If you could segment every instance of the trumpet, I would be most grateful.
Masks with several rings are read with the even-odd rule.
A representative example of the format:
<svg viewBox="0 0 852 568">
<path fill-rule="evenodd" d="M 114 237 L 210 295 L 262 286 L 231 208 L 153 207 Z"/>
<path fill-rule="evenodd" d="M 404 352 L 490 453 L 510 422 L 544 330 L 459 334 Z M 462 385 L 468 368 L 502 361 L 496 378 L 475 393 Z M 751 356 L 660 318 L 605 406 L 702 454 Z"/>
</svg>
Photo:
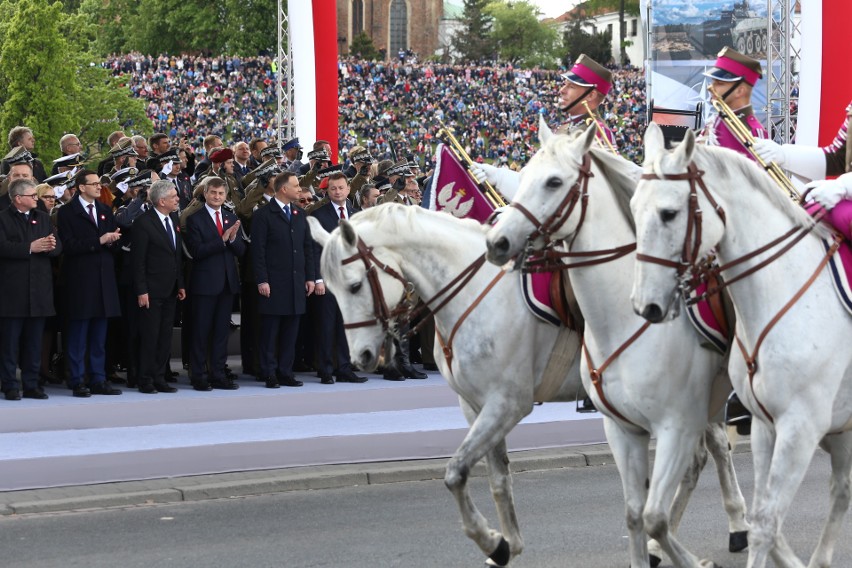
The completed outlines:
<svg viewBox="0 0 852 568">
<path fill-rule="evenodd" d="M 775 162 L 766 163 L 754 149 L 755 139 L 750 131 L 716 92 L 712 87 L 708 87 L 708 91 L 712 94 L 711 103 L 729 130 L 755 160 L 769 175 L 783 191 L 787 193 L 790 198 L 796 201 L 800 201 L 800 196 L 792 182 Z"/>
<path fill-rule="evenodd" d="M 443 122 L 439 121 L 440 128 L 437 133 L 437 137 L 441 138 L 443 133 L 446 137 L 452 150 L 460 161 L 466 163 L 468 167 L 475 164 L 458 140 L 447 126 Z M 484 195 L 494 208 L 504 207 L 508 205 L 507 200 L 486 180 L 481 184 Z"/>
<path fill-rule="evenodd" d="M 601 148 L 606 150 L 607 149 L 617 156 L 619 155 L 617 151 L 610 141 L 608 135 L 601 125 L 601 121 L 594 111 L 590 107 L 585 99 L 582 104 L 590 118 L 587 120 L 587 124 L 591 121 L 595 126 L 598 132 L 597 141 Z"/>
</svg>

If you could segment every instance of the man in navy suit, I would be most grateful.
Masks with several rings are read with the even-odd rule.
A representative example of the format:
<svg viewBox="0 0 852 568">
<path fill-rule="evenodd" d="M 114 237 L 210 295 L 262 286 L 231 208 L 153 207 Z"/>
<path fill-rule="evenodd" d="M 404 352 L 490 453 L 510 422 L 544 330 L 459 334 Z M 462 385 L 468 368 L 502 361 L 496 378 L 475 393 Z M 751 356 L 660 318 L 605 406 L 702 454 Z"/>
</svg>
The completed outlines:
<svg viewBox="0 0 852 568">
<path fill-rule="evenodd" d="M 255 212 L 252 219 L 251 250 L 255 279 L 259 293 L 258 310 L 261 317 L 260 366 L 267 388 L 277 388 L 281 385 L 295 387 L 302 386 L 302 382 L 294 379 L 292 373 L 300 316 L 305 313 L 307 296 L 314 292 L 316 273 L 313 244 L 304 210 L 297 206 L 300 190 L 298 176 L 290 171 L 276 175 L 273 183 L 274 197 L 268 204 Z"/>
<path fill-rule="evenodd" d="M 61 254 L 61 242 L 53 233 L 53 226 L 48 214 L 37 209 L 38 199 L 34 180 L 20 179 L 11 183 L 8 190 L 11 206 L 0 213 L 0 273 L 3 277 L 3 290 L 0 296 L 0 384 L 7 400 L 21 400 L 21 392 L 16 375 L 16 366 L 20 367 L 24 398 L 43 399 L 49 398 L 38 385 L 38 374 L 40 366 L 42 334 L 46 318 L 55 315 L 53 292 L 51 258 Z"/>
<path fill-rule="evenodd" d="M 173 393 L 177 390 L 166 383 L 169 361 L 174 315 L 177 301 L 185 298 L 182 262 L 182 243 L 177 212 L 179 199 L 175 186 L 167 180 L 158 180 L 152 184 L 148 194 L 152 207 L 134 220 L 131 241 L 131 262 L 135 289 L 139 308 L 139 371 L 138 384 L 140 393 L 149 394 L 160 392 Z"/>
<path fill-rule="evenodd" d="M 368 379 L 356 375 L 352 369 L 349 350 L 344 329 L 342 316 L 334 295 L 326 291 L 323 281 L 319 279 L 317 283 L 313 300 L 318 314 L 317 339 L 319 365 L 318 374 L 322 384 L 334 384 L 332 373 L 341 382 L 363 383 Z M 339 169 L 328 176 L 327 203 L 314 210 L 311 214 L 318 219 L 323 227 L 330 232 L 336 228 L 341 219 L 349 220 L 355 211 L 347 198 L 350 188 L 346 177 Z M 317 250 L 317 259 L 321 253 Z"/>
<path fill-rule="evenodd" d="M 74 177 L 73 184 L 77 189 L 77 196 L 59 210 L 56 217 L 59 235 L 64 245 L 64 252 L 61 275 L 64 284 L 67 325 L 67 356 L 70 373 L 68 384 L 75 397 L 87 397 L 91 394 L 118 395 L 121 391 L 112 387 L 106 380 L 106 345 L 108 318 L 121 316 L 114 261 L 115 245 L 121 236 L 111 209 L 97 200 L 101 191 L 98 174 L 85 168 Z M 88 351 L 89 383 L 86 387 L 86 355 Z"/>
<path fill-rule="evenodd" d="M 214 388 L 233 390 L 240 387 L 225 374 L 229 326 L 234 296 L 240 292 L 240 286 L 236 258 L 244 255 L 246 247 L 240 231 L 240 223 L 235 214 L 221 207 L 227 198 L 227 186 L 221 178 L 211 177 L 203 190 L 205 205 L 187 218 L 185 239 L 186 247 L 193 261 L 188 290 L 191 298 L 191 340 L 190 361 L 193 387 L 201 392 Z"/>
</svg>

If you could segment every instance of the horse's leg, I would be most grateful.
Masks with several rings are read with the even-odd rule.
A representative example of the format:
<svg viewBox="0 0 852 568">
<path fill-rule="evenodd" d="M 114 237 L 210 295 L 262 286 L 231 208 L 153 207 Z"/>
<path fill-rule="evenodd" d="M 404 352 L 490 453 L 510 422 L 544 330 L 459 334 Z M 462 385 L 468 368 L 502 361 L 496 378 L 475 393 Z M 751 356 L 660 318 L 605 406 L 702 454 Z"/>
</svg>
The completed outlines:
<svg viewBox="0 0 852 568">
<path fill-rule="evenodd" d="M 800 420 L 775 421 L 775 434 L 769 467 L 762 485 L 756 485 L 750 535 L 748 568 L 765 568 L 770 553 L 776 545 L 776 539 L 797 491 L 808 469 L 815 449 L 821 437 L 812 421 Z M 773 558 L 781 556 L 784 562 L 792 562 L 791 566 L 802 566 L 788 548 L 783 551 L 783 545 L 773 552 Z M 755 457 L 755 470 L 757 483 L 757 457 Z M 795 410 L 788 409 L 789 414 L 796 415 Z M 757 430 L 767 427 L 762 423 Z M 753 423 L 752 434 L 754 439 L 755 428 Z M 766 433 L 759 433 L 757 437 L 762 437 Z"/>
<path fill-rule="evenodd" d="M 714 565 L 709 562 L 701 561 L 678 542 L 670 527 L 669 515 L 675 491 L 687 468 L 702 435 L 702 431 L 692 431 L 687 427 L 680 429 L 667 429 L 660 432 L 657 439 L 657 448 L 650 488 L 644 513 L 644 522 L 648 534 L 658 540 L 674 565 L 680 568 L 689 568 Z"/>
<path fill-rule="evenodd" d="M 748 546 L 748 524 L 746 520 L 746 504 L 738 483 L 725 426 L 722 422 L 710 422 L 705 430 L 705 437 L 707 449 L 713 457 L 716 467 L 721 489 L 724 507 L 728 516 L 729 528 L 729 552 L 740 552 Z"/>
<path fill-rule="evenodd" d="M 638 433 L 625 430 L 611 418 L 604 416 L 605 433 L 622 480 L 625 503 L 627 528 L 629 536 L 629 546 L 630 568 L 650 568 L 646 536 L 643 523 L 643 512 L 647 496 L 648 469 L 648 447 L 650 436 L 646 433 Z"/>
<path fill-rule="evenodd" d="M 707 447 L 705 443 L 705 437 L 702 437 L 697 445 L 693 458 L 686 471 L 677 489 L 670 511 L 670 531 L 675 534 L 693 492 L 698 482 L 701 472 L 705 466 L 708 458 Z M 652 567 L 658 565 L 662 558 L 662 549 L 660 543 L 654 539 L 650 539 L 648 545 Z"/>
<path fill-rule="evenodd" d="M 489 473 L 489 478 L 492 494 L 500 521 L 502 534 L 508 543 L 512 558 L 522 554 L 524 543 L 520 531 L 513 499 L 512 484 L 512 478 L 509 466 L 509 462 L 505 440 L 501 440 L 486 456 Z M 487 564 L 496 565 L 495 561 L 489 558 Z"/>
<path fill-rule="evenodd" d="M 499 532 L 489 528 L 487 521 L 474 504 L 467 484 L 470 471 L 475 464 L 500 443 L 504 441 L 505 437 L 532 408 L 532 404 L 526 405 L 515 402 L 509 403 L 512 397 L 506 397 L 488 401 L 478 413 L 470 405 L 460 397 L 460 405 L 471 426 L 462 443 L 448 463 L 445 476 L 445 484 L 455 497 L 459 507 L 465 532 L 497 566 L 507 566 L 513 552 L 509 544 Z"/>
<path fill-rule="evenodd" d="M 832 475 L 830 485 L 830 495 L 831 507 L 818 544 L 810 560 L 808 568 L 825 568 L 830 567 L 835 545 L 842 523 L 850 502 L 850 470 L 852 466 L 852 432 L 845 432 L 840 434 L 828 435 L 823 438 L 821 445 L 831 456 Z"/>
</svg>

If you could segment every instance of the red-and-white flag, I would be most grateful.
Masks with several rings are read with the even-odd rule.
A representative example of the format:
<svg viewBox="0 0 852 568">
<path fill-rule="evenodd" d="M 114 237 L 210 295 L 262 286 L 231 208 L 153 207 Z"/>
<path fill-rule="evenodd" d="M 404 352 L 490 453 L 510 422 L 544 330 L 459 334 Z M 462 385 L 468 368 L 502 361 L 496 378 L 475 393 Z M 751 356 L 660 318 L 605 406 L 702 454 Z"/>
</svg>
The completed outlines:
<svg viewBox="0 0 852 568">
<path fill-rule="evenodd" d="M 454 153 L 443 144 L 439 144 L 436 151 L 436 162 L 429 205 L 429 209 L 449 213 L 459 218 L 471 218 L 483 223 L 489 218 L 494 211 L 494 207 L 481 191 L 477 183 L 472 177 L 467 169 L 459 161 Z"/>
<path fill-rule="evenodd" d="M 338 143 L 338 59 L 336 8 L 336 0 L 300 0 L 287 2 L 290 37 L 293 55 L 294 109 L 296 132 L 302 146 L 309 149 L 316 140 L 327 140 L 332 147 L 333 161 L 337 163 Z"/>
<path fill-rule="evenodd" d="M 852 3 L 848 0 L 810 0 L 801 3 L 801 67 L 799 77 L 800 92 L 797 129 L 797 144 L 825 146 L 831 142 L 846 117 L 846 108 L 852 100 L 852 73 L 848 73 L 848 54 L 844 47 L 848 42 L 849 26 L 852 21 Z"/>
</svg>

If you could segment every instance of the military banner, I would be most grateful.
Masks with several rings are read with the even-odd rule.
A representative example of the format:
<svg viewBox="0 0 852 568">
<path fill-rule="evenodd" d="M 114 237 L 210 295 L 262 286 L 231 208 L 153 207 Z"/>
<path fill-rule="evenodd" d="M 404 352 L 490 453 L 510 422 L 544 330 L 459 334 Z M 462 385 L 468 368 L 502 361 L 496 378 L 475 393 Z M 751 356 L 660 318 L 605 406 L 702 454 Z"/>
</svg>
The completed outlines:
<svg viewBox="0 0 852 568">
<path fill-rule="evenodd" d="M 449 213 L 458 218 L 471 218 L 483 223 L 488 219 L 495 209 L 480 190 L 477 184 L 463 164 L 461 164 L 452 150 L 443 144 L 439 144 L 436 151 L 436 162 L 429 202 L 429 209 Z"/>
</svg>

